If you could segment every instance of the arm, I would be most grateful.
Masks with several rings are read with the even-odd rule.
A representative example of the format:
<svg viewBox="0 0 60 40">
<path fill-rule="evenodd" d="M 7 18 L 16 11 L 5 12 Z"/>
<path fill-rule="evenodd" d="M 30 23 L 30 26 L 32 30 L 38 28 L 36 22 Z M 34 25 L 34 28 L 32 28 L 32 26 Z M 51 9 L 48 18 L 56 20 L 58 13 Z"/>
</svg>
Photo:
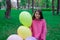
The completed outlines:
<svg viewBox="0 0 60 40">
<path fill-rule="evenodd" d="M 46 26 L 46 22 L 45 21 L 43 22 L 42 31 L 41 38 L 42 40 L 46 40 L 47 29 Z"/>
</svg>

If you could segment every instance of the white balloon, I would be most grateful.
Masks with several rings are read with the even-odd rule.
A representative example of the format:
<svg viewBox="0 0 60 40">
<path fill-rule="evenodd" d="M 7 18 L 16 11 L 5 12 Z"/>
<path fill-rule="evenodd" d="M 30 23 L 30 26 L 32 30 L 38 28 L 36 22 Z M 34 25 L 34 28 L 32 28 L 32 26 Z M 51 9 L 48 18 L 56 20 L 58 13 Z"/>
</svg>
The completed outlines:
<svg viewBox="0 0 60 40">
<path fill-rule="evenodd" d="M 24 40 L 37 40 L 37 39 L 33 37 L 29 37 Z"/>
<path fill-rule="evenodd" d="M 21 37 L 15 34 L 11 35 L 6 39 L 9 40 L 23 40 Z"/>
</svg>

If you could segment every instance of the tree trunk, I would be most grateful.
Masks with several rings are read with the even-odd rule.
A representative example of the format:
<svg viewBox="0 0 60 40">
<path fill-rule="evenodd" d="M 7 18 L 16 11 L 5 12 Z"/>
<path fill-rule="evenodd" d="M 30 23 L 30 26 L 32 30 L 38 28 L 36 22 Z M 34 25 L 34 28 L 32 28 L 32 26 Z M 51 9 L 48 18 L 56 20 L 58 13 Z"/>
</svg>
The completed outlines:
<svg viewBox="0 0 60 40">
<path fill-rule="evenodd" d="M 1 8 L 1 1 L 0 3 L 0 10 Z"/>
<path fill-rule="evenodd" d="M 57 3 L 57 14 L 59 14 L 59 9 L 60 5 L 59 7 L 60 1 L 58 0 Z"/>
<path fill-rule="evenodd" d="M 8 18 L 10 17 L 11 7 L 11 1 L 10 0 L 6 0 L 6 4 L 7 6 L 6 10 L 5 17 Z"/>
<path fill-rule="evenodd" d="M 37 0 L 37 8 L 39 5 L 39 0 Z"/>
<path fill-rule="evenodd" d="M 30 0 L 28 0 L 28 10 L 30 5 Z"/>
<path fill-rule="evenodd" d="M 52 0 L 52 12 L 54 16 L 54 0 Z"/>
<path fill-rule="evenodd" d="M 34 0 L 32 0 L 32 12 L 34 12 Z"/>
<path fill-rule="evenodd" d="M 49 0 L 46 0 L 46 8 L 49 8 L 48 1 Z"/>
<path fill-rule="evenodd" d="M 17 0 L 17 9 L 21 8 L 20 7 L 19 4 L 19 0 Z"/>
</svg>

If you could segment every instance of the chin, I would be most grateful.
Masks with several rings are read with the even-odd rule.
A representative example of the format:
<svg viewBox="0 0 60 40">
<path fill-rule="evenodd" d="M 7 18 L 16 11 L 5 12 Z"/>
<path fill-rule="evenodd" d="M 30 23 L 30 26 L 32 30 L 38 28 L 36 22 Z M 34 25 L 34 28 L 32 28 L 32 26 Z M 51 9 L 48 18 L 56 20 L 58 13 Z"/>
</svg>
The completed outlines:
<svg viewBox="0 0 60 40">
<path fill-rule="evenodd" d="M 39 20 L 39 18 L 35 18 L 38 20 Z"/>
</svg>

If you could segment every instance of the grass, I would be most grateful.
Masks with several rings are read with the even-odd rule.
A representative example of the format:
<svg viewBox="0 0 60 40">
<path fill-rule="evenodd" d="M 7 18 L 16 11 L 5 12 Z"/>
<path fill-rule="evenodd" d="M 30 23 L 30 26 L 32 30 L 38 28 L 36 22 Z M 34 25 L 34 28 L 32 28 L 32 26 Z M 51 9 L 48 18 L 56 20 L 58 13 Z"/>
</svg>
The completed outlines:
<svg viewBox="0 0 60 40">
<path fill-rule="evenodd" d="M 19 21 L 19 15 L 21 11 L 24 11 L 22 10 L 12 10 L 10 16 L 12 17 L 10 19 L 6 19 L 4 14 L 5 12 L 5 10 L 0 10 L 0 40 L 6 40 L 8 36 L 12 34 L 16 34 L 17 33 L 17 29 L 21 24 Z M 47 38 L 45 39 L 50 40 L 60 40 L 60 16 L 58 15 L 52 15 L 52 11 L 43 11 L 43 15 L 47 23 L 47 30 L 48 28 Z M 31 10 L 27 10 L 31 13 L 32 15 L 32 11 Z"/>
</svg>

